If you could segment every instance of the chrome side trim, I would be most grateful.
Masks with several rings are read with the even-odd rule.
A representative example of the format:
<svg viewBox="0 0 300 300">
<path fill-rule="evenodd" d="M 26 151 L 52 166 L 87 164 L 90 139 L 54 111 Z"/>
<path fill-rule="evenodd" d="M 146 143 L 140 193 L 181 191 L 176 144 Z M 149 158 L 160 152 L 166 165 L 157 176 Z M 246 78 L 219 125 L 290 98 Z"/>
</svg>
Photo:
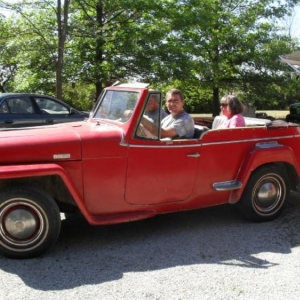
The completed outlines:
<svg viewBox="0 0 300 300">
<path fill-rule="evenodd" d="M 164 145 L 137 145 L 127 144 L 125 145 L 133 148 L 168 148 L 169 150 L 170 146 L 173 148 L 192 148 L 197 147 L 197 148 L 201 147 L 201 144 L 192 145 L 188 144 L 182 145 L 177 145 L 171 144 L 173 145 L 168 144 Z M 124 147 L 125 144 L 123 144 Z"/>
<path fill-rule="evenodd" d="M 271 137 L 261 138 L 249 139 L 232 141 L 222 141 L 218 142 L 202 143 L 201 146 L 219 145 L 222 144 L 230 144 L 241 143 L 253 141 L 255 142 L 256 141 L 260 142 L 261 141 L 273 141 L 277 139 L 286 139 L 295 138 L 295 135 L 291 135 L 289 136 L 285 136 Z"/>
<path fill-rule="evenodd" d="M 235 180 L 231 180 L 231 181 L 218 182 L 213 184 L 212 186 L 214 190 L 221 191 L 226 191 L 240 189 L 242 187 L 242 183 L 239 181 Z"/>
<path fill-rule="evenodd" d="M 124 143 L 124 132 L 122 135 L 122 140 L 119 146 L 123 146 L 137 148 L 169 148 L 170 146 L 173 148 L 182 148 L 197 147 L 201 147 L 215 145 L 233 144 L 238 143 L 257 142 L 259 142 L 255 145 L 260 148 L 264 148 L 269 147 L 267 148 L 279 147 L 281 146 L 276 140 L 288 139 L 295 138 L 296 135 L 284 136 L 273 137 L 259 138 L 231 141 L 233 140 L 227 141 L 213 142 L 201 143 L 201 140 L 197 140 L 195 144 L 191 144 L 177 145 L 176 146 L 177 142 L 169 141 L 165 144 L 161 145 L 141 145 Z"/>
</svg>

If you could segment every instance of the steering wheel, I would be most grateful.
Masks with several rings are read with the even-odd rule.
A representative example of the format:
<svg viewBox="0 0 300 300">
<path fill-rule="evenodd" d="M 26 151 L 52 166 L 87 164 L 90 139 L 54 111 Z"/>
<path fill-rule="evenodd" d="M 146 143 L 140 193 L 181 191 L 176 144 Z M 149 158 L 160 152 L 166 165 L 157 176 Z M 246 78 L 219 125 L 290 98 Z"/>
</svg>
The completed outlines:
<svg viewBox="0 0 300 300">
<path fill-rule="evenodd" d="M 121 121 L 125 123 L 125 122 L 129 120 L 132 115 L 132 110 L 125 110 L 122 115 L 121 117 Z"/>
<path fill-rule="evenodd" d="M 141 137 L 145 137 L 153 139 L 157 137 L 154 135 L 141 124 L 138 127 L 137 131 L 137 135 Z"/>
<path fill-rule="evenodd" d="M 137 135 L 141 137 L 147 137 L 147 135 L 142 124 L 141 123 L 138 127 L 137 131 Z"/>
</svg>

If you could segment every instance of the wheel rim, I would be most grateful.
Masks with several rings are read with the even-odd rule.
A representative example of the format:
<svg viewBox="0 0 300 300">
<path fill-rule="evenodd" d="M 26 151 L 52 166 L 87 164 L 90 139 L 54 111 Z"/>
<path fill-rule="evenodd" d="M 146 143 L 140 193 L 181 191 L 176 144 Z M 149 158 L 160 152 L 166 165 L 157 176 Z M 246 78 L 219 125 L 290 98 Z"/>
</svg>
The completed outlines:
<svg viewBox="0 0 300 300">
<path fill-rule="evenodd" d="M 26 199 L 11 199 L 2 205 L 0 209 L 0 242 L 5 248 L 12 249 L 15 251 L 25 251 L 37 247 L 45 238 L 45 232 L 47 228 L 47 225 L 41 209 L 36 204 L 32 203 Z"/>
<path fill-rule="evenodd" d="M 277 212 L 281 207 L 283 205 L 286 194 L 285 184 L 283 179 L 275 174 L 268 174 L 262 178 L 258 181 L 253 190 L 253 206 L 257 213 L 261 215 L 271 215 Z"/>
</svg>

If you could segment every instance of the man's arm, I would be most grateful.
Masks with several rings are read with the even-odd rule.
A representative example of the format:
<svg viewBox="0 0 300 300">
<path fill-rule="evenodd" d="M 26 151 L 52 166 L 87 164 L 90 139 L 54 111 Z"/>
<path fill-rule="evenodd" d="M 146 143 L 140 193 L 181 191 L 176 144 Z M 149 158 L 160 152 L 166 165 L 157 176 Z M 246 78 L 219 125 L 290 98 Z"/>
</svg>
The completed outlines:
<svg viewBox="0 0 300 300">
<path fill-rule="evenodd" d="M 157 135 L 158 131 L 158 126 L 152 122 L 143 117 L 141 121 L 141 124 L 149 131 L 154 135 Z M 161 128 L 161 138 L 172 137 L 178 136 L 178 134 L 174 129 L 169 127 L 170 128 Z"/>
<path fill-rule="evenodd" d="M 170 138 L 178 136 L 178 134 L 173 128 L 167 127 L 169 128 L 162 128 L 161 131 L 161 138 L 163 138 L 170 137 Z"/>
</svg>

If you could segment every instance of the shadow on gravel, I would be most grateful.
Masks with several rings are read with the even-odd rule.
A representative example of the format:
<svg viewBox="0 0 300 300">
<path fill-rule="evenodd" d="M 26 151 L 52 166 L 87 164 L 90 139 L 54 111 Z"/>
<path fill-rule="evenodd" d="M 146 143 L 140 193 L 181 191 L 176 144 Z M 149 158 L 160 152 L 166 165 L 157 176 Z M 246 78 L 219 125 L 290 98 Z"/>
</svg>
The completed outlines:
<svg viewBox="0 0 300 300">
<path fill-rule="evenodd" d="M 266 252 L 286 254 L 290 253 L 293 247 L 300 244 L 300 202 L 293 198 L 280 218 L 274 222 L 262 223 L 252 223 L 245 221 L 234 207 L 226 205 L 194 211 L 163 215 L 147 220 L 111 226 L 95 227 L 88 225 L 84 219 L 79 216 L 73 216 L 62 222 L 62 228 L 60 236 L 56 244 L 45 256 L 34 259 L 24 260 L 13 260 L 0 257 L 0 267 L 3 271 L 15 274 L 21 278 L 28 287 L 44 291 L 69 289 L 80 286 L 98 284 L 119 279 L 126 273 L 135 272 L 143 272 L 176 267 L 184 265 L 205 264 L 209 267 L 213 264 L 222 264 L 238 266 L 242 268 L 272 268 L 275 264 L 270 261 L 259 259 L 256 254 Z"/>
</svg>

